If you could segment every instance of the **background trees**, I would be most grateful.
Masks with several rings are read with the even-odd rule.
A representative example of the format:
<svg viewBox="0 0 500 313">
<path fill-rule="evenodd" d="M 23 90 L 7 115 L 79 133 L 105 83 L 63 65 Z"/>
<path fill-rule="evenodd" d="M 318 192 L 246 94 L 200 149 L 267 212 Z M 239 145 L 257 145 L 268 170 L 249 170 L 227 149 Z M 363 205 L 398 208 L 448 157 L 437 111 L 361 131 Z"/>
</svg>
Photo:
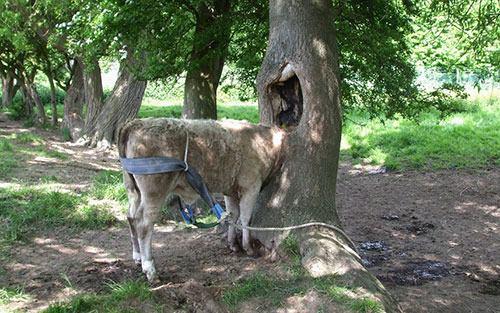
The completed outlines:
<svg viewBox="0 0 500 313">
<path fill-rule="evenodd" d="M 180 79 L 184 82 L 184 101 L 183 116 L 191 118 L 216 118 L 217 91 L 223 80 L 225 90 L 245 99 L 256 97 L 255 79 L 264 56 L 268 31 L 268 4 L 264 1 L 193 0 L 160 2 L 148 0 L 130 1 L 109 0 L 93 1 L 52 1 L 1 0 L 3 22 L 0 27 L 1 48 L 2 104 L 7 107 L 18 90 L 25 96 L 25 116 L 36 112 L 38 122 L 43 123 L 46 118 L 34 81 L 38 74 L 45 74 L 52 92 L 52 126 L 57 122 L 56 87 L 78 89 L 82 96 L 77 97 L 75 92 L 68 93 L 63 125 L 74 140 L 83 137 L 88 144 L 95 145 L 102 141 L 112 142 L 117 127 L 126 119 L 134 116 L 142 100 L 140 88 L 148 81 L 169 84 Z M 450 93 L 425 90 L 415 83 L 417 73 L 415 65 L 437 68 L 449 72 L 465 69 L 473 70 L 481 80 L 495 73 L 498 64 L 496 19 L 499 13 L 494 1 L 426 1 L 415 3 L 408 1 L 355 1 L 333 1 L 333 25 L 337 35 L 344 112 L 363 111 L 374 117 L 390 117 L 396 114 L 413 117 L 432 106 L 445 113 L 453 109 L 442 99 Z M 138 96 L 131 107 L 115 106 L 123 115 L 108 112 L 99 117 L 107 105 L 102 86 L 99 61 L 121 62 L 121 73 L 125 72 L 134 80 L 124 84 L 122 88 L 141 87 L 130 93 Z M 83 125 L 76 130 L 70 119 L 82 120 Z M 83 86 L 79 83 L 80 78 L 77 63 L 82 63 Z"/>
</svg>

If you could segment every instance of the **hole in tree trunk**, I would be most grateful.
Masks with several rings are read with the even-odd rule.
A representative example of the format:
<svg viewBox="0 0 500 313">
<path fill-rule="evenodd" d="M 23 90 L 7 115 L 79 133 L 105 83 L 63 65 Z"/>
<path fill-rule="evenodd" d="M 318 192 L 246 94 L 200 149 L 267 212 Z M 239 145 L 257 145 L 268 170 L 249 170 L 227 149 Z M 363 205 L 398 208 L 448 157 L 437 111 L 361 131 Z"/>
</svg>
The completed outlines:
<svg viewBox="0 0 500 313">
<path fill-rule="evenodd" d="M 271 87 L 271 95 L 276 105 L 277 110 L 275 110 L 276 114 L 274 117 L 275 122 L 279 127 L 287 129 L 298 125 L 300 121 L 303 111 L 303 97 L 299 80 L 297 76 L 294 75 L 286 81 L 274 83 Z"/>
</svg>

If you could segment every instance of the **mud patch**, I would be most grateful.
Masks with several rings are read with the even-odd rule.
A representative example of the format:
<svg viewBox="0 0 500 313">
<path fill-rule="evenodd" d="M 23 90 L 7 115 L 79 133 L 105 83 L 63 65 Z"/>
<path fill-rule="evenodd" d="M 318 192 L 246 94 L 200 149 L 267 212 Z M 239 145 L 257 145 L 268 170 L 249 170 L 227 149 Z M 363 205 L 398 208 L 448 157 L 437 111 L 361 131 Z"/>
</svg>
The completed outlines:
<svg viewBox="0 0 500 313">
<path fill-rule="evenodd" d="M 431 223 L 418 221 L 413 221 L 411 224 L 406 226 L 406 230 L 413 234 L 418 235 L 426 234 L 429 230 L 435 229 L 435 225 Z"/>
<path fill-rule="evenodd" d="M 490 295 L 496 296 L 500 296 L 500 277 L 499 279 L 493 280 L 488 281 L 484 283 L 480 290 L 480 293 Z"/>
<path fill-rule="evenodd" d="M 442 262 L 426 260 L 424 261 L 419 261 L 407 263 L 404 267 L 391 271 L 390 270 L 386 276 L 378 276 L 383 281 L 393 283 L 399 285 L 421 285 L 427 282 L 439 280 L 450 275 L 451 273 L 449 265 Z"/>
<path fill-rule="evenodd" d="M 365 241 L 367 242 L 362 242 L 359 247 L 360 247 L 361 251 L 383 251 L 387 250 L 388 247 L 384 241 Z"/>
<path fill-rule="evenodd" d="M 89 290 L 96 291 L 101 291 L 106 289 L 106 283 L 113 282 L 119 282 L 130 279 L 134 280 L 142 278 L 141 270 L 139 266 L 131 266 L 126 264 L 121 260 L 117 260 L 112 262 L 92 262 L 83 267 L 82 271 L 73 274 L 78 285 L 84 287 Z"/>
</svg>

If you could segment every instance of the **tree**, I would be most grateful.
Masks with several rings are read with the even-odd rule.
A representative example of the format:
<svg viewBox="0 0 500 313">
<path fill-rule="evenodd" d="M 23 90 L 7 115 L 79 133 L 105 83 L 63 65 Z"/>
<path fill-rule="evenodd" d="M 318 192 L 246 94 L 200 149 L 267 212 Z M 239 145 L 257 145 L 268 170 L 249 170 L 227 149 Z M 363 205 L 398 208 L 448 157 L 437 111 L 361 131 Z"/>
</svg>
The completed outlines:
<svg viewBox="0 0 500 313">
<path fill-rule="evenodd" d="M 62 126 L 63 132 L 67 132 L 69 139 L 79 139 L 84 126 L 83 110 L 85 94 L 84 93 L 84 72 L 83 65 L 80 60 L 74 59 L 71 67 L 72 77 L 68 88 L 66 92 L 66 96 L 64 100 L 64 112 Z"/>
<path fill-rule="evenodd" d="M 84 135 L 86 143 L 92 147 L 99 146 L 99 148 L 106 149 L 111 147 L 118 135 L 118 130 L 125 122 L 136 117 L 141 105 L 146 87 L 147 81 L 139 79 L 132 69 L 144 66 L 145 58 L 139 59 L 132 49 L 127 49 L 126 55 L 125 59 L 121 62 L 119 73 L 112 92 L 110 96 L 102 106 L 92 122 L 91 120 L 86 126 Z M 139 56 L 143 55 L 140 52 Z"/>
<path fill-rule="evenodd" d="M 301 1 L 288 1 L 270 0 L 270 31 L 268 48 L 258 78 L 259 104 L 262 124 L 285 126 L 288 131 L 288 137 L 282 151 L 282 162 L 279 172 L 260 193 L 253 225 L 260 226 L 285 226 L 312 221 L 321 221 L 341 227 L 335 205 L 335 194 L 341 131 L 340 79 L 335 34 L 332 22 L 333 10 L 331 0 Z M 348 240 L 340 233 L 327 228 L 312 228 L 299 234 L 302 263 L 311 276 L 337 275 L 347 283 L 364 287 L 368 295 L 378 299 L 388 312 L 400 311 L 398 306 L 376 278 L 365 269 L 356 253 L 350 248 Z M 256 237 L 268 248 L 273 250 L 279 242 L 279 235 L 255 232 Z"/>
<path fill-rule="evenodd" d="M 433 67 L 445 72 L 454 72 L 459 69 L 474 72 L 482 81 L 491 75 L 498 79 L 498 69 L 500 65 L 500 59 L 498 48 L 500 41 L 498 25 L 498 20 L 500 16 L 500 11 L 497 0 L 465 0 L 455 1 L 447 0 L 443 1 L 429 0 L 416 2 L 414 9 L 416 13 L 413 23 L 414 30 L 411 37 L 414 47 L 414 58 L 418 63 L 427 67 Z"/>
<path fill-rule="evenodd" d="M 217 0 L 213 1 L 203 1 L 198 4 L 195 12 L 196 22 L 192 45 L 192 50 L 190 58 L 190 65 L 188 69 L 185 81 L 184 96 L 183 117 L 188 118 L 206 118 L 217 119 L 217 91 L 222 72 L 230 38 L 231 18 L 229 17 L 230 9 L 230 1 L 226 0 Z"/>
</svg>

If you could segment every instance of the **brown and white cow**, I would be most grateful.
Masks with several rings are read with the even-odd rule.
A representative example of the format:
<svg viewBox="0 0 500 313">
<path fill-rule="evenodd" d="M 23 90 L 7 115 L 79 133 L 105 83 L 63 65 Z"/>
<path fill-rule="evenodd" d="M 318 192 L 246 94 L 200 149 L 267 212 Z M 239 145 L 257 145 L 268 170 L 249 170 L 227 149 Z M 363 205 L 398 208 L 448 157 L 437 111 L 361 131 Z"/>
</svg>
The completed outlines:
<svg viewBox="0 0 500 313">
<path fill-rule="evenodd" d="M 227 209 L 235 223 L 238 219 L 244 226 L 249 225 L 258 194 L 263 184 L 279 165 L 282 144 L 285 139 L 285 132 L 277 127 L 268 127 L 239 121 L 225 120 L 221 121 L 201 120 L 157 119 L 139 119 L 128 123 L 121 129 L 118 147 L 121 158 L 136 158 L 166 156 L 180 159 L 184 158 L 187 135 L 189 139 L 187 158 L 189 166 L 195 167 L 203 178 L 210 192 L 224 194 Z M 190 187 L 183 172 L 176 172 L 146 175 L 133 175 L 124 171 L 124 182 L 128 193 L 129 203 L 128 217 L 133 248 L 133 258 L 137 264 L 141 263 L 143 271 L 151 282 L 155 278 L 156 274 L 151 248 L 151 243 L 154 223 L 167 196 L 172 193 L 179 195 L 186 203 L 193 203 L 199 195 Z M 243 230 L 242 243 L 243 249 L 249 254 L 253 254 L 248 230 Z M 228 232 L 228 241 L 232 251 L 237 249 L 235 228 L 230 226 Z"/>
</svg>

